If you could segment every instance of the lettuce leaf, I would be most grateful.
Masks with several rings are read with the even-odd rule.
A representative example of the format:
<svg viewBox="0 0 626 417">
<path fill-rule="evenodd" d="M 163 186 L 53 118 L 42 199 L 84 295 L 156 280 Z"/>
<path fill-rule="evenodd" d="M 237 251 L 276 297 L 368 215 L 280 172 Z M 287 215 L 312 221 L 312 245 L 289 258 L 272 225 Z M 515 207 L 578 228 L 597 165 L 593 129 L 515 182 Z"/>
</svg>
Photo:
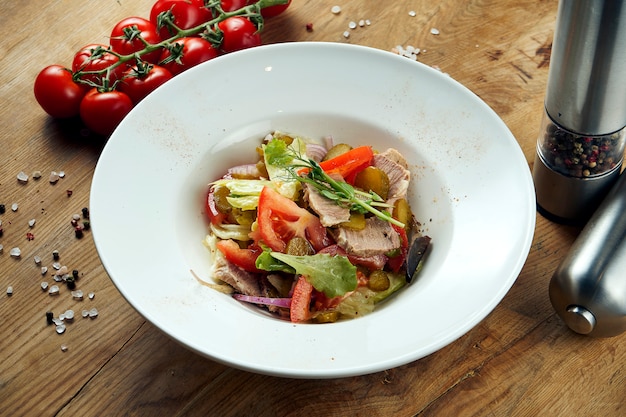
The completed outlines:
<svg viewBox="0 0 626 417">
<path fill-rule="evenodd" d="M 332 298 L 345 295 L 347 293 L 356 289 L 357 283 L 356 267 L 344 256 L 332 256 L 328 254 L 319 254 L 303 256 L 290 255 L 278 252 L 264 251 L 258 258 L 256 262 L 257 268 L 270 271 L 280 271 L 290 273 L 295 273 L 304 276 L 316 290 L 324 293 L 327 297 Z"/>
<path fill-rule="evenodd" d="M 353 318 L 360 317 L 373 311 L 376 304 L 384 300 L 402 288 L 406 285 L 406 278 L 401 274 L 388 274 L 390 281 L 390 287 L 386 290 L 377 292 L 372 290 L 365 286 L 360 287 L 344 299 L 335 309 L 340 312 L 342 316 Z"/>
<path fill-rule="evenodd" d="M 306 144 L 301 138 L 295 137 L 290 145 L 287 145 L 285 141 L 276 139 L 271 140 L 268 144 L 263 145 L 263 150 L 265 166 L 270 179 L 275 185 L 275 189 L 284 196 L 293 200 L 297 199 L 300 188 L 300 183 L 289 168 L 294 162 L 294 155 L 304 155 L 306 152 Z"/>
</svg>

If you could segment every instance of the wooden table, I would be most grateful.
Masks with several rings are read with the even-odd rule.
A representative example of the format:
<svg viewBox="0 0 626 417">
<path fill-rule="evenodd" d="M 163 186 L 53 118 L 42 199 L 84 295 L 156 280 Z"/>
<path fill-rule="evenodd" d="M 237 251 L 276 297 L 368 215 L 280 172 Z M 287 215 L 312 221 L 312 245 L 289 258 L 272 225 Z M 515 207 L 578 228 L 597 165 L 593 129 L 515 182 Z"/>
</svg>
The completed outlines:
<svg viewBox="0 0 626 417">
<path fill-rule="evenodd" d="M 558 262 L 563 258 L 579 230 L 549 222 L 539 215 L 530 255 L 517 281 L 498 307 L 481 323 L 454 343 L 419 361 L 370 375 L 332 380 L 294 380 L 264 376 L 233 369 L 197 355 L 176 344 L 133 310 L 117 291 L 102 267 L 89 232 L 77 240 L 70 222 L 88 204 L 91 179 L 103 141 L 85 131 L 77 122 L 53 122 L 39 107 L 32 94 L 34 76 L 46 65 L 56 63 L 68 65 L 75 51 L 88 42 L 106 42 L 113 24 L 129 15 L 147 16 L 153 1 L 5 0 L 0 4 L 0 93 L 0 156 L 0 202 L 8 208 L 2 219 L 4 252 L 0 255 L 0 415 L 38 416 L 143 415 L 279 416 L 550 415 L 623 415 L 626 411 L 626 335 L 605 339 L 588 338 L 571 332 L 554 312 L 548 297 L 548 282 Z M 516 137 L 531 166 L 542 113 L 557 1 L 505 0 L 374 1 L 296 0 L 286 13 L 267 22 L 263 37 L 265 43 L 292 41 L 327 41 L 367 45 L 385 50 L 410 45 L 423 49 L 419 61 L 439 68 L 474 91 L 501 116 Z M 43 265 L 52 265 L 54 251 L 58 250 L 61 264 L 79 272 L 80 287 L 86 294 L 81 302 L 66 295 L 53 297 L 40 289 L 41 274 L 33 256 L 41 256 Z M 61 336 L 46 321 L 47 310 L 58 314 L 73 308 L 77 316 Z M 16 178 L 20 170 L 30 174 L 39 169 L 44 177 L 21 185 Z M 52 186 L 47 179 L 52 170 L 67 174 Z M 371 25 L 349 30 L 348 23 L 369 18 Z M 97 308 L 98 318 L 82 319 L 81 310 Z M 20 260 L 10 256 L 9 250 L 19 245 L 22 252 Z M 340 4 L 342 12 L 332 15 L 331 6 Z M 17 212 L 10 210 L 13 203 L 19 203 Z M 5 293 L 10 285 L 14 295 Z"/>
</svg>

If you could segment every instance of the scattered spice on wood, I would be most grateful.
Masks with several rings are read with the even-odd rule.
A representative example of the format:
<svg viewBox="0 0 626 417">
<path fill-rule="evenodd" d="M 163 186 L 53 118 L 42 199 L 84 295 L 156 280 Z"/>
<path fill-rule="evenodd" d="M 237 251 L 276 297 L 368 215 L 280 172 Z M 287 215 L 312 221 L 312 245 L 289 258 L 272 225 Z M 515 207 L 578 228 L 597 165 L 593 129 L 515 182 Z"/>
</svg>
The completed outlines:
<svg viewBox="0 0 626 417">
<path fill-rule="evenodd" d="M 0 214 L 4 214 L 6 212 L 6 208 L 5 204 L 0 204 Z"/>
<path fill-rule="evenodd" d="M 52 311 L 48 311 L 45 313 L 47 324 L 51 325 L 53 322 L 54 315 Z"/>
<path fill-rule="evenodd" d="M 27 183 L 29 179 L 29 177 L 25 172 L 21 171 L 17 174 L 17 178 L 18 182 L 23 183 Z"/>
<path fill-rule="evenodd" d="M 54 171 L 53 170 L 50 174 L 49 178 L 49 182 L 52 184 L 56 184 L 59 180 L 60 177 L 58 173 Z"/>
</svg>

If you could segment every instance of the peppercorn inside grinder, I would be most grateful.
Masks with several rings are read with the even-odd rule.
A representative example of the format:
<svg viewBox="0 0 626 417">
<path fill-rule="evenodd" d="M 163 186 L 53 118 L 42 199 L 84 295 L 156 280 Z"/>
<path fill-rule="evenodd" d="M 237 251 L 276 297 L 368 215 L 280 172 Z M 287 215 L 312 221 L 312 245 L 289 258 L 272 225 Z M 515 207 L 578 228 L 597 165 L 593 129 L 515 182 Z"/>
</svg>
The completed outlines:
<svg viewBox="0 0 626 417">
<path fill-rule="evenodd" d="M 541 133 L 538 139 L 533 173 L 538 211 L 549 219 L 564 223 L 584 224 L 595 211 L 619 176 L 623 161 L 626 138 L 626 3 L 622 0 L 560 0 L 552 48 Z"/>
</svg>

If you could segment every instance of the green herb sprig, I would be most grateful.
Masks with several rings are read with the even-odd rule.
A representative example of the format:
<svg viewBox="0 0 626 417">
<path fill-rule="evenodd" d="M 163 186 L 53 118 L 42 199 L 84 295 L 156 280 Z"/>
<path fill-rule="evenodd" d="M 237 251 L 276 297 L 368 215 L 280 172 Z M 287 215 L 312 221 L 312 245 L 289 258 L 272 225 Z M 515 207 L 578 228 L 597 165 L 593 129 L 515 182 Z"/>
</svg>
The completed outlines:
<svg viewBox="0 0 626 417">
<path fill-rule="evenodd" d="M 393 218 L 386 209 L 393 208 L 378 195 L 372 191 L 368 192 L 361 191 L 344 181 L 337 181 L 327 174 L 316 161 L 298 153 L 292 147 L 287 147 L 284 141 L 275 139 L 267 144 L 265 152 L 271 152 L 270 157 L 271 162 L 288 170 L 295 179 L 302 183 L 309 184 L 323 196 L 350 210 L 365 214 L 369 212 L 379 218 L 404 229 L 405 224 Z M 302 173 L 303 169 L 307 171 L 306 174 Z"/>
</svg>

